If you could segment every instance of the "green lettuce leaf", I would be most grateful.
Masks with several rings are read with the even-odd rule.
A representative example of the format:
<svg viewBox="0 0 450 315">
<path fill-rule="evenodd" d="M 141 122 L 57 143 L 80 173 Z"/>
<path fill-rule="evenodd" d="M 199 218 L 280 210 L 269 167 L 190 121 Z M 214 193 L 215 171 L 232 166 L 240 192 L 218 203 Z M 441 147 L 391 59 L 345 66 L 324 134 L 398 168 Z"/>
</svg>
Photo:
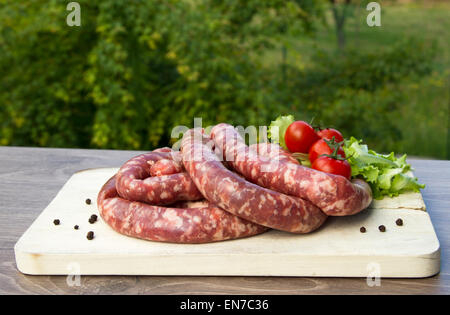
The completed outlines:
<svg viewBox="0 0 450 315">
<path fill-rule="evenodd" d="M 295 121 L 293 120 L 295 120 L 293 115 L 287 115 L 285 116 L 281 116 L 277 117 L 274 121 L 271 122 L 268 129 L 268 136 L 271 141 L 271 142 L 278 143 L 284 148 L 287 149 L 284 138 L 284 135 L 289 125 Z"/>
<path fill-rule="evenodd" d="M 393 152 L 387 155 L 380 154 L 368 148 L 366 144 L 362 144 L 362 141 L 353 137 L 345 141 L 344 150 L 352 169 L 352 177 L 359 177 L 365 179 L 372 188 L 374 199 L 381 199 L 385 196 L 396 196 L 406 191 L 414 191 L 418 192 L 426 186 L 418 183 L 417 179 L 410 174 L 411 166 L 406 161 L 406 155 L 397 158 Z"/>
</svg>

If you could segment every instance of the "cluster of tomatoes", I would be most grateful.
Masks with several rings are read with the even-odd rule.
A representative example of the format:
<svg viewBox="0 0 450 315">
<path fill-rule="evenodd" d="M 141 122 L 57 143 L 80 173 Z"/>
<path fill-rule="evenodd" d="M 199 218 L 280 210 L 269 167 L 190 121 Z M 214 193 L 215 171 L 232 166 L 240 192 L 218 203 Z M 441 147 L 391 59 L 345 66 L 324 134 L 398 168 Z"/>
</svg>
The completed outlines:
<svg viewBox="0 0 450 315">
<path fill-rule="evenodd" d="M 347 160 L 342 146 L 344 139 L 341 133 L 337 130 L 332 128 L 322 129 L 316 132 L 312 126 L 306 122 L 302 121 L 295 121 L 287 127 L 284 137 L 285 143 L 290 152 L 307 154 L 312 168 L 320 171 L 343 176 L 350 180 L 351 174 L 351 167 Z"/>
</svg>

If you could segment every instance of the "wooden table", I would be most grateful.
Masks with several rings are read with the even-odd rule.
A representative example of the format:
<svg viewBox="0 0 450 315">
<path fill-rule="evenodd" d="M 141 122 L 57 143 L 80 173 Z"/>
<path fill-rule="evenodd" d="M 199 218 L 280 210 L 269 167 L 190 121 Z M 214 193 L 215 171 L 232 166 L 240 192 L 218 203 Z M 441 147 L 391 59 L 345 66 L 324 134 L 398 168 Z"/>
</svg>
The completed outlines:
<svg viewBox="0 0 450 315">
<path fill-rule="evenodd" d="M 422 193 L 441 245 L 441 273 L 433 277 L 422 279 L 381 279 L 381 286 L 368 286 L 365 278 L 305 278 L 283 277 L 165 277 L 149 276 L 144 277 L 116 276 L 81 276 L 80 286 L 68 286 L 66 276 L 29 276 L 21 274 L 16 268 L 13 248 L 16 241 L 54 197 L 58 191 L 74 172 L 84 169 L 102 167 L 117 167 L 131 157 L 140 153 L 136 151 L 65 149 L 10 147 L 0 147 L 0 294 L 186 294 L 450 294 L 450 265 L 448 258 L 450 247 L 450 161 L 422 160 L 410 160 L 421 183 L 425 183 L 427 187 Z"/>
</svg>

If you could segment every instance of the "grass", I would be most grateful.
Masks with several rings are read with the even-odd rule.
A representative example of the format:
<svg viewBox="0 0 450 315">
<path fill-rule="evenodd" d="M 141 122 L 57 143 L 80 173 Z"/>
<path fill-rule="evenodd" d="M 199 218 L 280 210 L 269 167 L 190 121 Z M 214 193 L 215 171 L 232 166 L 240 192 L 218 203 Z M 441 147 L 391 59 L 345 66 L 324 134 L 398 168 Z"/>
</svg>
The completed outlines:
<svg viewBox="0 0 450 315">
<path fill-rule="evenodd" d="M 419 82 L 412 82 L 408 80 L 400 84 L 402 91 L 408 95 L 408 104 L 401 104 L 397 113 L 392 114 L 392 118 L 403 133 L 403 138 L 391 149 L 397 152 L 406 152 L 411 155 L 450 159 L 450 149 L 447 144 L 447 140 L 450 100 L 449 95 L 450 87 L 449 83 L 450 73 L 450 3 L 413 2 L 415 3 L 382 5 L 381 10 L 381 27 L 369 27 L 366 23 L 367 12 L 364 8 L 356 9 L 346 22 L 346 44 L 348 48 L 356 48 L 363 51 L 370 52 L 390 49 L 394 44 L 406 38 L 412 37 L 422 40 L 430 45 L 437 43 L 438 53 L 433 65 L 433 72 L 429 77 L 421 78 Z M 301 68 L 314 67 L 312 55 L 317 49 L 324 50 L 330 53 L 337 53 L 337 46 L 333 18 L 329 13 L 326 17 L 327 22 L 319 26 L 317 31 L 312 37 L 290 38 L 287 50 L 287 61 L 290 65 Z M 282 59 L 281 48 L 268 52 L 264 57 L 268 65 L 280 64 Z"/>
<path fill-rule="evenodd" d="M 450 29 L 450 3 L 440 3 L 430 6 L 420 6 L 416 4 L 410 4 L 382 6 L 381 13 L 381 27 L 369 27 L 366 23 L 367 11 L 362 8 L 355 8 L 352 15 L 346 20 L 346 32 L 347 48 L 357 48 L 364 51 L 372 51 L 388 49 L 397 42 L 408 37 L 414 37 L 431 43 L 435 41 L 438 45 L 441 54 L 436 61 L 436 70 L 450 69 L 450 51 L 449 47 Z M 315 47 L 333 53 L 337 48 L 334 24 L 331 14 L 326 15 L 326 24 L 319 25 L 316 33 L 312 37 L 290 38 L 290 47 L 288 47 L 288 62 L 305 68 L 311 61 L 311 55 L 316 50 L 310 48 Z M 281 58 L 281 49 L 270 52 L 265 56 L 270 63 L 277 63 Z M 302 63 L 298 64 L 300 59 Z"/>
</svg>

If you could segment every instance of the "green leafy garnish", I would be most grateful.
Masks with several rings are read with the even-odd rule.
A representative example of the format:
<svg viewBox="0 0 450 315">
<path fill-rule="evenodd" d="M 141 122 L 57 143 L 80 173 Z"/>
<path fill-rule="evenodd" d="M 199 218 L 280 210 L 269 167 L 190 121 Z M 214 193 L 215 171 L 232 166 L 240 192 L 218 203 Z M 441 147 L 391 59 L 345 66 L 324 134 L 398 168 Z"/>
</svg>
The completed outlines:
<svg viewBox="0 0 450 315">
<path fill-rule="evenodd" d="M 275 143 L 279 143 L 284 149 L 287 149 L 284 138 L 284 135 L 289 125 L 295 121 L 293 120 L 295 120 L 293 115 L 287 115 L 285 116 L 281 116 L 277 117 L 274 121 L 272 121 L 268 129 L 268 136 L 271 141 Z"/>
<path fill-rule="evenodd" d="M 385 196 L 396 196 L 406 191 L 414 191 L 418 192 L 426 186 L 417 183 L 417 178 L 410 175 L 411 165 L 406 163 L 406 154 L 399 158 L 395 157 L 393 152 L 388 155 L 384 155 L 368 149 L 367 145 L 363 144 L 361 140 L 352 137 L 348 140 L 345 140 L 344 150 L 352 169 L 352 177 L 361 177 L 367 181 L 372 188 L 374 199 L 381 199 Z"/>
</svg>

